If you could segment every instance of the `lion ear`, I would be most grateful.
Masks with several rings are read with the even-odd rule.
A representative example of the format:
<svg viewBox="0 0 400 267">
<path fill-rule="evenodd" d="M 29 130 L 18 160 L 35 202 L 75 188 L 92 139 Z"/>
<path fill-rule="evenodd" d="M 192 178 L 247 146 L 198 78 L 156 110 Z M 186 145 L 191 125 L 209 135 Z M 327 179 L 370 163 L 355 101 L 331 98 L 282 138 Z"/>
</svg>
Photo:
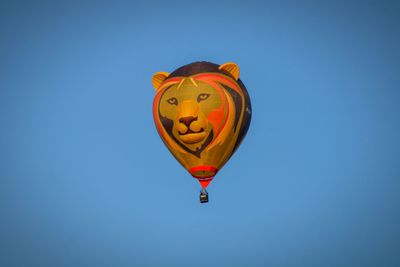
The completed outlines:
<svg viewBox="0 0 400 267">
<path fill-rule="evenodd" d="M 152 78 L 152 82 L 153 86 L 155 89 L 156 90 L 160 87 L 161 83 L 169 76 L 169 73 L 165 72 L 158 72 L 154 74 Z"/>
<path fill-rule="evenodd" d="M 228 62 L 219 66 L 219 69 L 227 72 L 232 75 L 232 77 L 236 80 L 238 80 L 240 72 L 238 65 L 232 62 Z"/>
</svg>

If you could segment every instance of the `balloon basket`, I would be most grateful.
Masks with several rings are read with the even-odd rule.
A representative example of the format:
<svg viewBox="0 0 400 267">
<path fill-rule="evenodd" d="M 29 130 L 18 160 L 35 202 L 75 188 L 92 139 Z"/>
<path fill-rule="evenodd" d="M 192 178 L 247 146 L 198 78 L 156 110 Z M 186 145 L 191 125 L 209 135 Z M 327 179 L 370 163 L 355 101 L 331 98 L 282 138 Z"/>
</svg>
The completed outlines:
<svg viewBox="0 0 400 267">
<path fill-rule="evenodd" d="M 200 194 L 200 203 L 207 203 L 209 201 L 208 197 L 208 193 L 205 189 L 201 189 Z"/>
</svg>

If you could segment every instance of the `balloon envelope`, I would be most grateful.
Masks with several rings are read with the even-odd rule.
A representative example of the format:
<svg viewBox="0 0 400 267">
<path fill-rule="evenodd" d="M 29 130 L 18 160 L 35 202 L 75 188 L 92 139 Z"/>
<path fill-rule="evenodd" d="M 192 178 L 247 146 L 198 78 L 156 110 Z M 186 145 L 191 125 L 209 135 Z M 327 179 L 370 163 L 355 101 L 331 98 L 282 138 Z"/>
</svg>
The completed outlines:
<svg viewBox="0 0 400 267">
<path fill-rule="evenodd" d="M 227 63 L 220 65 L 208 62 L 195 62 L 179 68 L 170 74 L 165 72 L 159 72 L 154 75 L 152 80 L 156 93 L 153 104 L 153 116 L 156 127 L 161 138 L 171 153 L 191 175 L 199 180 L 204 189 L 212 179 L 229 159 L 238 147 L 246 134 L 250 124 L 251 116 L 251 105 L 248 93 L 244 85 L 239 78 L 239 67 L 234 63 Z"/>
</svg>

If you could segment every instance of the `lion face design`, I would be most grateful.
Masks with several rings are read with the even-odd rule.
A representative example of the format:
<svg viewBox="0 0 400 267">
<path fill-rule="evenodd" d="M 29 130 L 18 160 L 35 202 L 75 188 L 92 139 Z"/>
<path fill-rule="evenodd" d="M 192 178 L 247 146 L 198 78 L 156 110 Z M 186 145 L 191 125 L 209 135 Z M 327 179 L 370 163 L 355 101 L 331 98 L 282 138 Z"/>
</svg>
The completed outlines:
<svg viewBox="0 0 400 267">
<path fill-rule="evenodd" d="M 218 171 L 228 160 L 240 144 L 248 129 L 251 117 L 251 106 L 249 97 L 246 89 L 239 78 L 239 67 L 233 63 L 227 63 L 220 65 L 208 62 L 196 62 L 181 67 L 171 73 L 157 72 L 152 78 L 153 87 L 157 90 L 153 103 L 153 116 L 158 133 L 167 147 L 179 162 L 195 177 L 201 179 L 207 179 L 214 176 Z"/>
<path fill-rule="evenodd" d="M 205 147 L 211 142 L 221 126 L 221 124 L 224 120 L 224 110 L 227 110 L 222 105 L 224 96 L 209 84 L 198 82 L 188 78 L 183 80 L 180 84 L 176 84 L 166 89 L 160 98 L 159 109 L 160 119 L 164 127 L 179 145 L 186 150 L 194 154 L 200 154 Z"/>
</svg>

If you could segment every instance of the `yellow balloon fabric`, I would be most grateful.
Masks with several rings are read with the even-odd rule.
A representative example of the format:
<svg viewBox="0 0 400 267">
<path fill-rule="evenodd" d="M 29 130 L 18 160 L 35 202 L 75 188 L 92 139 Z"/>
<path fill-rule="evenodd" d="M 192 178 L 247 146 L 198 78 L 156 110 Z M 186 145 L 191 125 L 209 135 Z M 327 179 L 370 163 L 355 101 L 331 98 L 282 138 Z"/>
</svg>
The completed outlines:
<svg viewBox="0 0 400 267">
<path fill-rule="evenodd" d="M 191 175 L 199 180 L 204 188 L 230 158 L 240 144 L 248 130 L 251 118 L 251 105 L 249 96 L 245 87 L 239 78 L 239 67 L 234 63 L 229 62 L 221 65 L 208 62 L 195 62 L 179 68 L 170 74 L 165 72 L 159 72 L 154 75 L 152 80 L 156 93 L 153 104 L 153 114 L 156 127 L 161 138 L 174 157 L 189 171 Z"/>
</svg>

